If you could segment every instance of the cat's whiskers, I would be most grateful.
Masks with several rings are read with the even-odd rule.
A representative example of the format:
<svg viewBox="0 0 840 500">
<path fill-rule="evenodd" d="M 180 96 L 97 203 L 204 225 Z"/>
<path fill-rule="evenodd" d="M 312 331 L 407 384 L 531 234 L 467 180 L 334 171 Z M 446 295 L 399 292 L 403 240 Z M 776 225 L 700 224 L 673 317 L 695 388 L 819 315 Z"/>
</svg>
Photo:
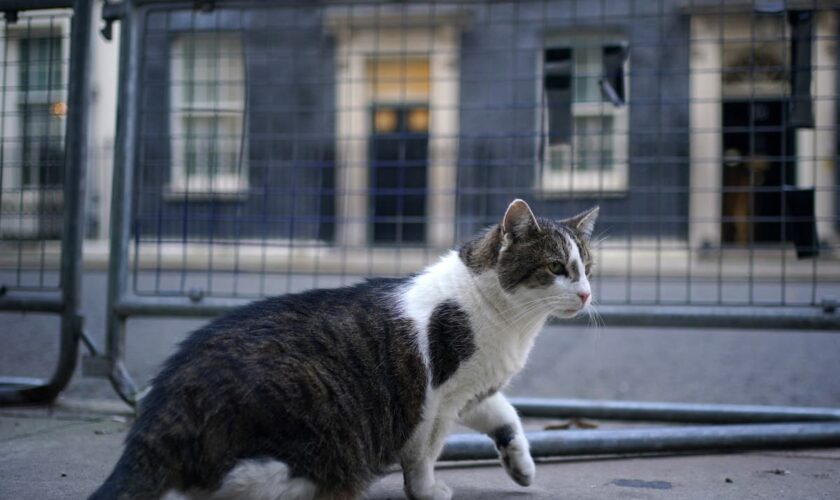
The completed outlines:
<svg viewBox="0 0 840 500">
<path fill-rule="evenodd" d="M 587 308 L 587 313 L 589 314 L 590 322 L 590 328 L 594 329 L 594 334 L 596 338 L 596 342 L 601 342 L 602 334 L 605 323 L 601 315 L 594 306 L 594 300 Z"/>
<path fill-rule="evenodd" d="M 521 314 L 535 311 L 543 305 L 555 299 L 551 297 L 545 297 L 530 300 L 520 304 L 517 304 L 502 310 L 497 310 L 498 317 L 506 323 L 508 323 L 521 315 Z"/>
<path fill-rule="evenodd" d="M 505 326 L 510 326 L 512 325 L 521 319 L 537 311 L 539 311 L 546 308 L 543 306 L 549 306 L 546 311 L 542 311 L 546 316 L 559 306 L 562 306 L 562 300 L 558 297 L 544 297 L 546 298 L 535 299 L 524 304 L 517 307 L 511 308 L 507 311 L 516 310 L 516 313 L 511 316 L 505 315 L 503 318 L 506 324 Z M 540 318 L 541 322 L 544 318 Z"/>
<path fill-rule="evenodd" d="M 469 275 L 473 286 L 471 291 L 475 299 L 486 306 L 477 309 L 485 320 L 497 328 L 509 328 L 522 318 L 541 309 L 545 305 L 553 306 L 544 312 L 547 316 L 553 309 L 560 305 L 558 297 L 540 297 L 520 303 L 516 303 L 499 290 L 495 297 L 489 297 L 487 287 L 478 282 L 475 276 Z M 501 308 L 499 303 L 505 303 L 509 307 Z M 515 311 L 513 317 L 508 313 Z M 541 318 L 537 321 L 541 321 L 545 318 Z"/>
<path fill-rule="evenodd" d="M 529 307 L 536 304 L 549 302 L 549 303 L 562 300 L 556 296 L 552 296 L 548 297 L 543 297 L 532 299 L 522 303 L 514 305 L 504 310 L 498 311 L 501 313 L 506 314 L 511 311 L 521 311 L 522 308 Z"/>
<path fill-rule="evenodd" d="M 484 314 L 484 318 L 490 322 L 494 326 L 498 328 L 510 328 L 519 319 L 524 316 L 540 309 L 545 301 L 555 300 L 555 297 L 544 297 L 527 301 L 523 303 L 512 306 L 505 309 L 494 308 L 495 314 L 491 316 L 490 314 Z M 515 311 L 515 314 L 511 315 L 509 313 Z"/>
<path fill-rule="evenodd" d="M 604 326 L 603 318 L 592 303 L 585 310 L 588 315 L 590 321 L 589 326 L 597 330 L 603 328 Z"/>
<path fill-rule="evenodd" d="M 598 235 L 593 235 L 590 240 L 589 246 L 593 249 L 600 249 L 602 244 L 607 238 L 609 233 L 608 229 L 600 231 Z"/>
</svg>

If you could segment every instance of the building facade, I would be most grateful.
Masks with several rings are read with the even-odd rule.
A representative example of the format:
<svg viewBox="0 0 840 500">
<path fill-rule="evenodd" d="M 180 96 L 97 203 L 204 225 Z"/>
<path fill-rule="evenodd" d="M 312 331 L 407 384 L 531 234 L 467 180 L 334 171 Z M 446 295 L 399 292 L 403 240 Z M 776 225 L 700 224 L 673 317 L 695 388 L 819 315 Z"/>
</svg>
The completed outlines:
<svg viewBox="0 0 840 500">
<path fill-rule="evenodd" d="M 564 1 L 417 3 L 257 3 L 197 10 L 158 3 L 141 7 L 136 170 L 133 231 L 141 238 L 215 240 L 222 239 L 300 241 L 321 245 L 446 247 L 495 221 L 513 197 L 525 197 L 539 213 L 558 217 L 600 204 L 603 228 L 614 238 L 686 242 L 690 248 L 776 244 L 786 241 L 794 191 L 813 190 L 813 214 L 821 241 L 836 242 L 840 209 L 838 194 L 838 11 L 828 2 L 706 2 L 617 0 L 608 2 Z M 117 50 L 94 34 L 96 55 L 94 150 L 111 151 Z M 3 142 L 9 147 L 12 130 L 21 146 L 4 157 L 25 164 L 49 163 L 50 148 L 29 148 L 26 141 L 54 144 L 50 127 L 34 120 L 25 124 L 5 112 Z M 40 102 L 42 74 L 22 63 L 16 76 L 7 70 L 7 83 L 32 73 L 27 93 L 4 93 L 4 107 L 54 106 L 55 98 Z M 6 61 L 17 50 L 22 62 L 43 51 L 66 51 L 49 31 L 28 47 L 18 28 L 6 27 Z M 94 193 L 107 208 L 110 160 L 96 161 Z M 16 178 L 4 177 L 4 186 L 51 182 L 49 175 L 34 176 L 24 167 Z M 107 212 L 93 210 L 100 236 L 107 234 Z"/>
</svg>

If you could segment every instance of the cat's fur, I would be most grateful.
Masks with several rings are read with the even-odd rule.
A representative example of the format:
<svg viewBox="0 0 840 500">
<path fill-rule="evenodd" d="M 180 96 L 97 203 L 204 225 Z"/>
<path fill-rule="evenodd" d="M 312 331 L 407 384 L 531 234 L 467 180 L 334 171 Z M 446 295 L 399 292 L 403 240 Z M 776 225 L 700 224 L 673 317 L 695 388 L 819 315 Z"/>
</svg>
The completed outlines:
<svg viewBox="0 0 840 500">
<path fill-rule="evenodd" d="M 459 421 L 495 439 L 505 471 L 520 485 L 530 485 L 536 470 L 518 415 L 499 391 L 524 365 L 533 342 L 548 316 L 572 317 L 589 306 L 591 257 L 588 246 L 598 207 L 563 222 L 535 218 L 525 201 L 512 202 L 501 222 L 415 276 L 404 279 L 379 279 L 340 289 L 312 291 L 260 301 L 223 316 L 189 336 L 157 376 L 127 439 L 125 451 L 103 486 L 92 495 L 92 499 L 157 499 L 172 489 L 197 498 L 261 498 L 269 499 L 356 498 L 389 465 L 399 462 L 403 466 L 406 495 L 416 499 L 450 499 L 450 489 L 434 478 L 434 464 L 452 424 Z"/>
</svg>

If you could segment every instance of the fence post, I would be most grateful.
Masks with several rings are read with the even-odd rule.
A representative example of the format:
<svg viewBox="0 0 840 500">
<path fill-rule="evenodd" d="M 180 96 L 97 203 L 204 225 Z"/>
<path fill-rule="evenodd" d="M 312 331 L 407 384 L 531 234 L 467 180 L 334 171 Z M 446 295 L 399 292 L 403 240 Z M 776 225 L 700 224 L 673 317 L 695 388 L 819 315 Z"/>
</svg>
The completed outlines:
<svg viewBox="0 0 840 500">
<path fill-rule="evenodd" d="M 140 32 L 135 27 L 138 21 L 132 1 L 125 1 L 120 30 L 119 80 L 118 86 L 117 123 L 112 191 L 106 326 L 106 347 L 107 375 L 119 396 L 129 404 L 133 405 L 137 389 L 124 366 L 125 350 L 125 316 L 119 313 L 116 307 L 125 292 L 129 261 L 129 253 L 131 206 L 133 202 L 133 188 L 137 114 L 138 50 L 134 50 Z"/>
</svg>

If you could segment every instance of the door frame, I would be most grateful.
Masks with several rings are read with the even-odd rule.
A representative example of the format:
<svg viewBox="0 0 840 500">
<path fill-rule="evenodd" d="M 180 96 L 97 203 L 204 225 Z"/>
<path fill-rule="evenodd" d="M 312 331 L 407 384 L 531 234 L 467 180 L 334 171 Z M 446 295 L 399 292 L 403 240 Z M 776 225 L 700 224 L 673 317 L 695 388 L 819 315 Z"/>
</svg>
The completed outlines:
<svg viewBox="0 0 840 500">
<path fill-rule="evenodd" d="M 368 246 L 368 143 L 370 135 L 368 112 L 373 102 L 365 71 L 367 62 L 379 58 L 428 58 L 430 67 L 429 110 L 430 114 L 426 246 L 448 248 L 454 243 L 459 119 L 459 34 L 465 22 L 462 16 L 443 13 L 439 15 L 421 14 L 399 11 L 392 15 L 381 12 L 371 16 L 349 13 L 345 10 L 327 15 L 327 26 L 336 39 L 335 81 L 336 85 L 336 239 L 337 245 L 361 247 Z"/>
<path fill-rule="evenodd" d="M 690 248 L 717 247 L 722 243 L 721 227 L 722 205 L 722 168 L 723 162 L 722 139 L 722 46 L 725 38 L 742 36 L 737 29 L 739 19 L 745 24 L 752 14 L 747 11 L 740 15 L 725 16 L 696 14 L 691 17 L 690 28 L 690 180 L 688 234 Z M 797 188 L 816 187 L 815 213 L 820 240 L 837 243 L 838 235 L 834 222 L 836 218 L 834 187 L 836 183 L 834 160 L 836 146 L 835 137 L 837 123 L 834 106 L 830 105 L 836 93 L 835 83 L 837 70 L 834 53 L 836 47 L 837 13 L 830 11 L 815 11 L 815 18 L 812 57 L 812 97 L 814 104 L 815 128 L 796 130 L 796 152 Z"/>
</svg>

